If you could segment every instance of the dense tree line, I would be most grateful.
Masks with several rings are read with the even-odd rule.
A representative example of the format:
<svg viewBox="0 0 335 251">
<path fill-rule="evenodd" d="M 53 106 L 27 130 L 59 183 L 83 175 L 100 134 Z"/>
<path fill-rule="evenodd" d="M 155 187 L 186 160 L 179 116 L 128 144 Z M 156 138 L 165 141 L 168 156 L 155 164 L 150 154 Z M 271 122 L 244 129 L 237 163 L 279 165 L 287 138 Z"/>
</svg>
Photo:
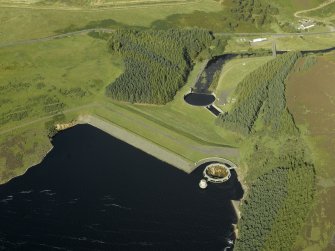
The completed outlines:
<svg viewBox="0 0 335 251">
<path fill-rule="evenodd" d="M 240 234 L 234 249 L 238 251 L 259 250 L 291 250 L 297 235 L 305 221 L 312 204 L 315 184 L 315 172 L 308 148 L 301 137 L 292 117 L 287 107 L 285 95 L 285 80 L 290 70 L 301 54 L 294 52 L 290 52 L 274 59 L 252 73 L 240 83 L 236 91 L 237 100 L 230 113 L 223 115 L 220 119 L 221 125 L 227 123 L 229 128 L 233 130 L 237 127 L 239 132 L 248 132 L 245 142 L 245 151 L 244 162 L 248 164 L 248 181 L 249 186 L 248 193 L 241 207 L 242 217 L 238 224 Z"/>
<path fill-rule="evenodd" d="M 115 99 L 120 100 L 139 103 L 145 103 L 164 104 L 172 100 L 176 93 L 185 83 L 192 66 L 192 62 L 201 51 L 210 45 L 213 37 L 208 31 L 197 29 L 177 30 L 171 29 L 166 31 L 148 30 L 144 31 L 128 30 L 119 30 L 112 34 L 108 43 L 111 52 L 118 53 L 124 58 L 125 68 L 124 73 L 108 86 L 106 91 L 107 95 Z"/>
<path fill-rule="evenodd" d="M 267 135 L 266 139 L 267 145 L 263 143 L 257 142 L 255 151 L 251 152 L 247 160 L 252 168 L 250 171 L 248 182 L 251 183 L 249 192 L 241 207 L 242 217 L 239 223 L 240 236 L 236 243 L 235 250 L 247 251 L 250 250 L 291 250 L 293 245 L 311 207 L 313 200 L 315 181 L 315 173 L 313 164 L 309 157 L 308 149 L 299 135 L 289 136 L 283 140 L 282 134 L 279 138 L 270 136 L 271 131 L 263 128 L 261 133 Z M 255 140 L 255 135 L 253 135 L 251 140 Z"/>
<path fill-rule="evenodd" d="M 294 134 L 298 131 L 293 121 L 293 117 L 289 112 L 286 106 L 285 88 L 285 84 L 284 80 L 276 80 L 269 83 L 267 91 L 267 98 L 263 105 L 261 113 L 263 114 L 263 121 L 266 125 L 271 127 L 272 132 L 279 133 L 283 133 Z"/>
<path fill-rule="evenodd" d="M 239 227 L 241 233 L 235 247 L 236 251 L 261 250 L 291 250 L 297 235 L 304 221 L 312 203 L 314 188 L 314 171 L 313 166 L 301 162 L 299 166 L 279 167 L 264 175 L 259 177 L 256 182 L 252 185 L 250 193 L 242 206 L 242 219 L 240 220 Z"/>
<path fill-rule="evenodd" d="M 301 55 L 301 53 L 295 52 L 290 52 L 275 58 L 248 75 L 237 87 L 235 93 L 236 101 L 231 110 L 227 113 L 221 114 L 218 119 L 218 124 L 241 133 L 250 133 L 262 107 L 266 111 L 266 115 L 264 119 L 265 123 L 271 123 L 274 130 L 284 127 L 286 122 L 290 117 L 282 110 L 286 106 L 284 81 L 293 65 Z"/>
<path fill-rule="evenodd" d="M 287 179 L 288 174 L 286 168 L 279 168 L 258 178 L 256 182 L 251 187 L 251 194 L 245 199 L 241 208 L 242 218 L 239 225 L 240 235 L 235 250 L 241 250 L 245 251 L 252 250 L 261 250 L 267 238 L 271 231 L 271 226 L 274 222 L 287 193 Z"/>
<path fill-rule="evenodd" d="M 270 24 L 277 21 L 276 16 L 279 12 L 278 8 L 270 4 L 269 1 L 261 0 L 225 0 L 223 3 L 223 9 L 216 12 L 196 11 L 189 14 L 176 14 L 168 16 L 165 20 L 158 20 L 152 23 L 152 28 L 162 29 L 188 27 L 198 27 L 213 30 L 211 31 L 218 32 L 245 31 L 270 30 L 269 25 Z"/>
<path fill-rule="evenodd" d="M 275 246 L 279 250 L 291 250 L 298 234 L 305 221 L 309 211 L 313 202 L 315 179 L 314 166 L 304 163 L 300 163 L 300 166 L 294 166 L 288 170 L 287 195 L 282 203 L 279 211 L 276 216 L 276 220 L 272 226 L 270 234 L 264 245 L 263 250 L 273 250 Z"/>
<path fill-rule="evenodd" d="M 232 4 L 232 9 L 231 7 L 230 11 L 237 20 L 247 22 L 255 23 L 260 26 L 261 26 L 267 23 L 272 23 L 270 22 L 274 21 L 273 15 L 277 15 L 280 11 L 275 7 L 269 4 L 268 2 L 260 0 L 231 0 Z"/>
</svg>

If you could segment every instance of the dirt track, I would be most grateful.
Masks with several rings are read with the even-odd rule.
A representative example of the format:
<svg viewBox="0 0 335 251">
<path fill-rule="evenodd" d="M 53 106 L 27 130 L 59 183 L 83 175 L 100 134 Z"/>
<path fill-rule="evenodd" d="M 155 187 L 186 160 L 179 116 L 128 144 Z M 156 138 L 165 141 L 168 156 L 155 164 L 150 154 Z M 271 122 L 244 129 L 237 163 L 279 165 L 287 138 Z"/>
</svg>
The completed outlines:
<svg viewBox="0 0 335 251">
<path fill-rule="evenodd" d="M 312 11 L 317 10 L 326 6 L 330 4 L 335 2 L 335 0 L 329 0 L 325 2 L 316 7 L 310 9 L 302 10 L 298 11 L 294 13 L 294 16 L 299 18 L 304 17 L 304 16 L 300 14 L 305 13 Z"/>
</svg>

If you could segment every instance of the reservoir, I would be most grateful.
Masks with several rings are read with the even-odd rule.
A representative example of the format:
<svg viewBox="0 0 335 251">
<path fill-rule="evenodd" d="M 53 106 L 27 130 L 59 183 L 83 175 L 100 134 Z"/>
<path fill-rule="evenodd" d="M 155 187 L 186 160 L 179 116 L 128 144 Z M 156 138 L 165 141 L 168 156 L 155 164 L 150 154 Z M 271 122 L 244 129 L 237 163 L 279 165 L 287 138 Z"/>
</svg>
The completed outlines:
<svg viewBox="0 0 335 251">
<path fill-rule="evenodd" d="M 200 166 L 192 174 L 187 174 L 89 125 L 79 125 L 75 127 L 61 132 L 54 137 L 53 142 L 54 147 L 41 163 L 29 169 L 25 175 L 16 178 L 5 184 L 0 186 L 0 249 L 19 250 L 209 250 L 221 250 L 227 246 L 228 237 L 234 239 L 232 226 L 237 220 L 231 201 L 241 199 L 243 191 L 234 171 L 230 180 L 223 184 L 210 184 L 207 189 L 201 190 L 198 185 L 204 167 Z"/>
<path fill-rule="evenodd" d="M 211 94 L 195 93 L 191 93 L 193 92 L 186 94 L 184 97 L 184 99 L 188 104 L 196 106 L 206 106 L 212 104 L 215 100 L 215 96 Z"/>
</svg>

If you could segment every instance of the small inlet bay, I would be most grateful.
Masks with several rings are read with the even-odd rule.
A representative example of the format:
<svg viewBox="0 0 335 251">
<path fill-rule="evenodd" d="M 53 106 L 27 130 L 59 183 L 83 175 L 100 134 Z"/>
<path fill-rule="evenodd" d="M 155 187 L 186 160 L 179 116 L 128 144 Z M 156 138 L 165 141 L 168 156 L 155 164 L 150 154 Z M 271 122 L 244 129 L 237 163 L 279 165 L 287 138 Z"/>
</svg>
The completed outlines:
<svg viewBox="0 0 335 251">
<path fill-rule="evenodd" d="M 22 176 L 16 178 L 5 184 L 0 186 L 0 249 L 13 250 L 209 250 L 222 250 L 228 246 L 228 241 L 235 239 L 233 226 L 237 221 L 237 216 L 230 200 L 240 200 L 243 192 L 234 170 L 231 177 L 227 183 L 210 185 L 206 190 L 200 190 L 198 184 L 205 166 L 200 166 L 189 175 L 89 125 L 79 125 L 59 133 L 53 139 L 54 147 L 41 163 L 31 168 Z"/>
</svg>

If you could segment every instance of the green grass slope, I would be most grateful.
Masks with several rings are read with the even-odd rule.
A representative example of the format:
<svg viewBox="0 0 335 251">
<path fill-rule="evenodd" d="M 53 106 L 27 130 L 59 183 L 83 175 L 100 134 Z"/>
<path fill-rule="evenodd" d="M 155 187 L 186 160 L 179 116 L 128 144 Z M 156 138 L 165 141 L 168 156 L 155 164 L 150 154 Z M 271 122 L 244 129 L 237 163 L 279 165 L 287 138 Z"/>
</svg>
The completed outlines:
<svg viewBox="0 0 335 251">
<path fill-rule="evenodd" d="M 115 102 L 105 96 L 105 87 L 115 80 L 124 71 L 124 64 L 120 57 L 109 53 L 106 41 L 83 35 L 73 37 L 60 39 L 32 44 L 9 47 L 0 49 L 0 105 L 0 183 L 21 174 L 30 166 L 40 161 L 51 147 L 48 136 L 55 123 L 69 122 L 81 115 L 90 114 L 97 115 L 108 121 L 143 137 L 187 159 L 192 163 L 202 158 L 214 155 L 236 159 L 239 151 L 229 146 L 239 145 L 233 136 L 214 125 L 214 118 L 206 109 L 190 106 L 183 101 L 183 96 L 189 89 L 193 85 L 201 64 L 196 62 L 193 70 L 188 77 L 186 85 L 179 91 L 173 101 L 164 106 L 143 105 Z"/>
</svg>

